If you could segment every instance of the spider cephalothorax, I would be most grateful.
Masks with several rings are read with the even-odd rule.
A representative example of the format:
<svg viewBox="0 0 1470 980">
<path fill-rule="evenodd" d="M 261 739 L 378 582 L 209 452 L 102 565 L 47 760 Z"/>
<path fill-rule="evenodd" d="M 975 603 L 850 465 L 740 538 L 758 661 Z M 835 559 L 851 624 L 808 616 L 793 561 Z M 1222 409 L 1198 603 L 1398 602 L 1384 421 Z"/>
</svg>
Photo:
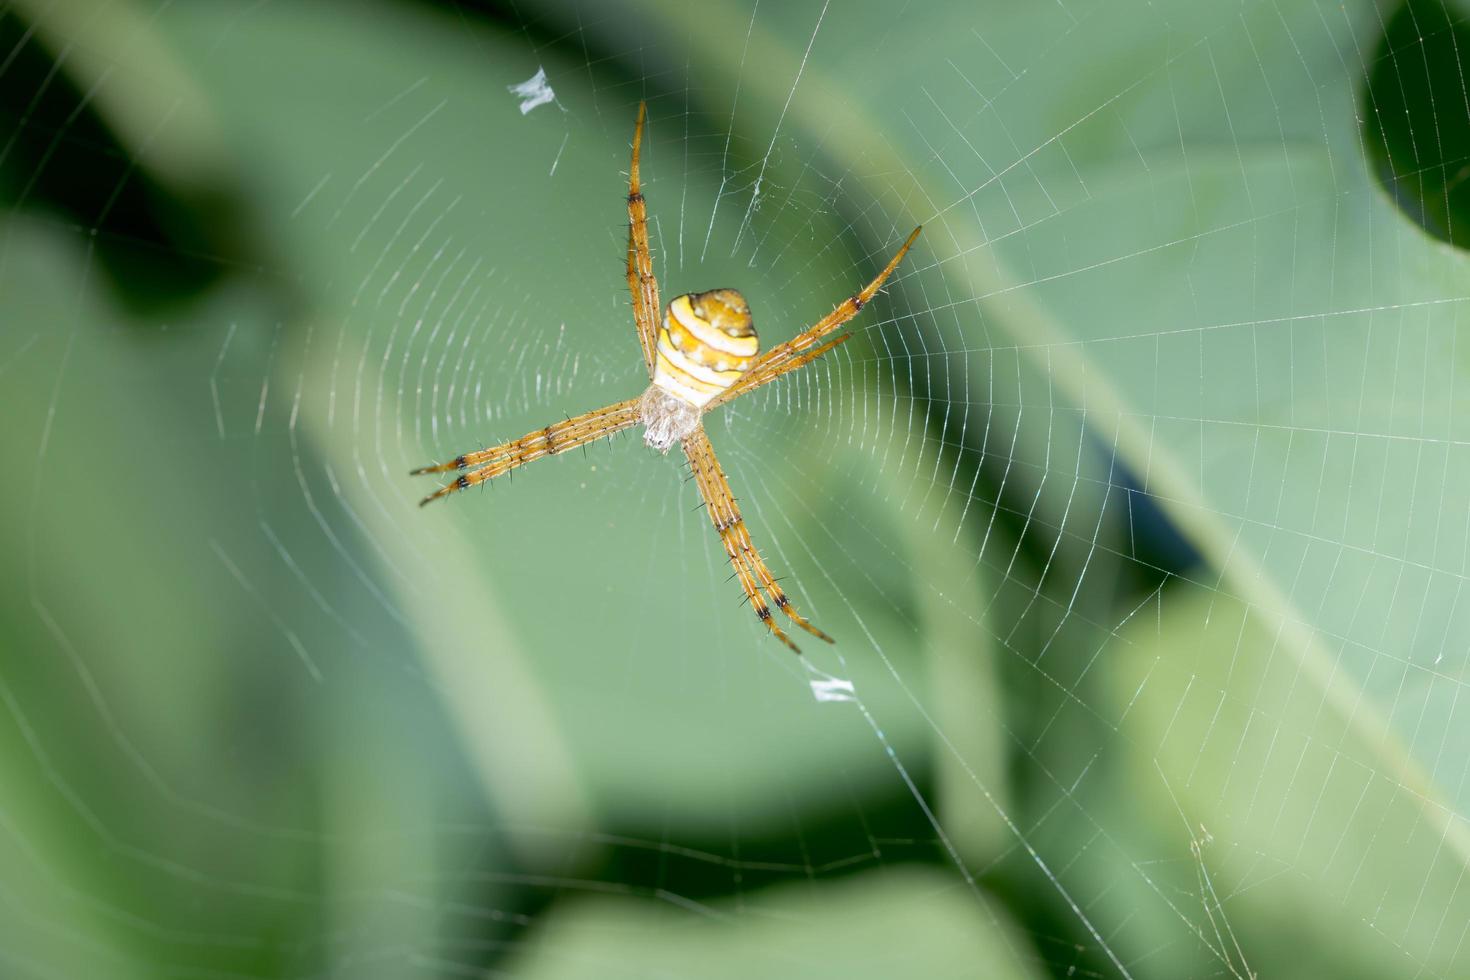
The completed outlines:
<svg viewBox="0 0 1470 980">
<path fill-rule="evenodd" d="M 638 401 L 638 419 L 645 427 L 644 442 L 649 447 L 665 453 L 675 444 L 680 442 L 701 425 L 701 414 L 698 407 L 654 383 L 649 387 Z"/>
<path fill-rule="evenodd" d="M 917 227 L 877 277 L 805 332 L 761 355 L 749 305 L 736 289 L 720 289 L 682 295 L 671 301 L 658 324 L 659 292 L 649 249 L 646 203 L 641 192 L 639 166 L 645 108 L 641 103 L 633 142 L 628 201 L 629 223 L 627 274 L 637 332 L 651 385 L 642 395 L 549 426 L 493 448 L 460 455 L 449 462 L 415 470 L 413 474 L 461 471 L 456 479 L 423 499 L 422 504 L 486 481 L 536 459 L 589 443 L 642 422 L 645 444 L 664 452 L 681 443 L 713 524 L 744 591 L 759 619 L 790 649 L 800 651 L 772 617 L 771 605 L 781 609 L 795 624 L 829 643 L 832 639 L 798 614 L 754 547 L 725 476 L 702 425 L 702 414 L 808 363 L 850 338 L 850 333 L 818 343 L 862 309 L 897 266 L 918 235 Z"/>
</svg>

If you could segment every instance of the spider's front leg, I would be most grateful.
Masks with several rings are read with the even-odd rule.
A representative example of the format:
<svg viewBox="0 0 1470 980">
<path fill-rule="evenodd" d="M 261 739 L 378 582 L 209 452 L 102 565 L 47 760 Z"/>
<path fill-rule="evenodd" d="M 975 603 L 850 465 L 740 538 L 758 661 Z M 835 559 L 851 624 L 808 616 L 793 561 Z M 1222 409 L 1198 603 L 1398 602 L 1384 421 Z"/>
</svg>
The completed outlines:
<svg viewBox="0 0 1470 980">
<path fill-rule="evenodd" d="M 725 475 L 702 426 L 687 435 L 682 444 L 714 527 L 719 535 L 738 578 L 758 618 L 790 649 L 799 654 L 800 649 L 773 619 L 770 605 L 774 604 L 802 629 L 829 643 L 833 642 L 832 638 L 814 626 L 796 611 L 754 547 Z M 768 603 L 762 589 L 770 599 Z"/>
<path fill-rule="evenodd" d="M 657 322 L 660 311 L 659 285 L 653 271 L 647 224 L 647 206 L 641 189 L 640 166 L 641 145 L 647 106 L 640 101 L 633 142 L 629 176 L 628 212 L 629 222 L 626 275 L 632 301 L 635 325 L 649 378 L 654 377 Z"/>
<path fill-rule="evenodd" d="M 922 227 L 916 227 L 882 270 L 862 289 L 842 302 L 830 313 L 800 335 L 770 349 L 735 383 L 712 399 L 706 407 L 707 411 L 771 382 L 822 355 L 847 339 L 850 334 L 818 346 L 822 339 L 858 314 L 868 303 L 898 266 L 921 232 Z"/>
</svg>

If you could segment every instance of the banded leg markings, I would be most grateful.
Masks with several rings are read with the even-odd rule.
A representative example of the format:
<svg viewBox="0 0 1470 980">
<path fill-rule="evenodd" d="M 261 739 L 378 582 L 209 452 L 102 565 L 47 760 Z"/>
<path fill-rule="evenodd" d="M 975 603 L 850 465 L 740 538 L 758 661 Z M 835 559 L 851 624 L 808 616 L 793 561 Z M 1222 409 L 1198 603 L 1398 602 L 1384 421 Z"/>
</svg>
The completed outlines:
<svg viewBox="0 0 1470 980">
<path fill-rule="evenodd" d="M 800 359 L 814 344 L 852 318 L 865 307 L 897 267 L 922 230 L 922 225 L 914 229 L 901 247 L 882 270 L 862 289 L 842 302 L 818 322 L 798 336 L 772 348 L 755 364 L 747 374 L 709 404 L 711 408 L 728 401 L 762 384 L 766 383 L 808 362 Z"/>
<path fill-rule="evenodd" d="M 646 115 L 646 104 L 640 102 L 631 155 L 628 202 L 629 231 L 626 279 L 633 303 L 636 327 L 649 378 L 654 377 L 655 367 L 657 320 L 661 308 L 658 284 L 653 272 L 647 228 L 647 205 L 641 190 L 641 145 Z"/>
<path fill-rule="evenodd" d="M 420 501 L 421 506 L 454 492 L 480 484 L 535 460 L 560 453 L 622 431 L 638 421 L 637 399 L 629 399 L 552 425 L 492 448 L 460 456 L 447 463 L 423 467 L 412 471 L 413 475 L 470 470 Z"/>
<path fill-rule="evenodd" d="M 707 510 L 737 577 L 758 618 L 786 645 L 796 653 L 801 651 L 774 620 L 770 608 L 772 604 L 783 611 L 789 619 L 811 634 L 830 643 L 832 639 L 799 614 L 777 582 L 752 542 L 745 522 L 730 490 L 727 479 L 702 428 L 685 439 L 684 447 Z"/>
</svg>

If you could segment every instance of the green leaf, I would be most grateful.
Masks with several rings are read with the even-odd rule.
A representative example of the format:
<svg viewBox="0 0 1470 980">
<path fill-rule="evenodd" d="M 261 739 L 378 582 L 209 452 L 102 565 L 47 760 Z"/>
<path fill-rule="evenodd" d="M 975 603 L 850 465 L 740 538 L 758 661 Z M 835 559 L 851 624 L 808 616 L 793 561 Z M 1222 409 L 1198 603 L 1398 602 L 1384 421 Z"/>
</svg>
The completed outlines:
<svg viewBox="0 0 1470 980">
<path fill-rule="evenodd" d="M 1126 848 L 1163 855 L 1117 889 L 1113 869 L 1089 855 L 1087 873 L 1114 881 L 1118 902 L 1149 911 L 1154 921 L 1133 922 L 1117 941 L 1136 955 L 1152 954 L 1157 934 L 1187 930 L 1199 936 L 1196 944 L 1178 944 L 1157 967 L 1161 975 L 1190 975 L 1227 962 L 1242 975 L 1380 977 L 1420 971 L 1452 977 L 1462 966 L 1461 934 L 1470 909 L 1458 863 L 1449 857 L 1439 820 L 1384 770 L 1380 746 L 1346 718 L 1324 709 L 1318 692 L 1284 653 L 1270 623 L 1247 604 L 1198 587 L 1183 587 L 1125 629 L 1109 652 L 1108 713 L 1121 720 L 1119 738 L 1107 754 L 1127 794 L 1086 793 L 1080 804 L 1127 840 Z"/>
<path fill-rule="evenodd" d="M 524 959 L 516 975 L 537 980 L 588 976 L 629 977 L 744 978 L 754 976 L 800 976 L 805 978 L 950 977 L 973 976 L 978 969 L 990 978 L 1040 977 L 1027 947 L 1001 909 L 989 901 L 977 906 L 974 897 L 946 876 L 927 870 L 901 868 L 820 885 L 789 885 L 690 910 L 669 895 L 588 898 L 571 904 L 551 921 Z"/>
</svg>

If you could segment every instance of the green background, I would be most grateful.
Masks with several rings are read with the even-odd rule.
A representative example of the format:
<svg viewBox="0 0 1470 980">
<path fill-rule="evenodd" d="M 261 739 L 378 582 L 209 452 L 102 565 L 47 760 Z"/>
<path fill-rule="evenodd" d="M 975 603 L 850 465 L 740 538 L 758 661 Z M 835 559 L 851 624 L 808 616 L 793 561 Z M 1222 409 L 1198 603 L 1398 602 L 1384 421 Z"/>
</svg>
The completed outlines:
<svg viewBox="0 0 1470 980">
<path fill-rule="evenodd" d="M 1289 2 L 693 3 L 25 2 L 0 13 L 0 445 L 8 462 L 0 505 L 0 974 L 30 977 L 1464 976 L 1470 973 L 1470 724 L 1464 691 L 1470 622 L 1470 343 L 1457 340 L 1470 282 L 1457 224 L 1470 135 L 1458 5 Z M 839 352 L 708 419 L 758 547 L 833 645 L 793 659 L 747 610 L 681 464 L 626 435 L 420 512 L 408 470 L 639 392 L 642 376 L 623 278 L 627 152 L 639 100 L 649 103 L 644 186 L 664 296 L 725 285 L 745 292 L 766 346 L 792 336 L 873 275 L 917 222 L 925 234 Z M 523 114 L 508 89 L 541 69 L 557 97 Z M 812 684 L 837 678 L 855 694 L 821 701 Z"/>
</svg>

